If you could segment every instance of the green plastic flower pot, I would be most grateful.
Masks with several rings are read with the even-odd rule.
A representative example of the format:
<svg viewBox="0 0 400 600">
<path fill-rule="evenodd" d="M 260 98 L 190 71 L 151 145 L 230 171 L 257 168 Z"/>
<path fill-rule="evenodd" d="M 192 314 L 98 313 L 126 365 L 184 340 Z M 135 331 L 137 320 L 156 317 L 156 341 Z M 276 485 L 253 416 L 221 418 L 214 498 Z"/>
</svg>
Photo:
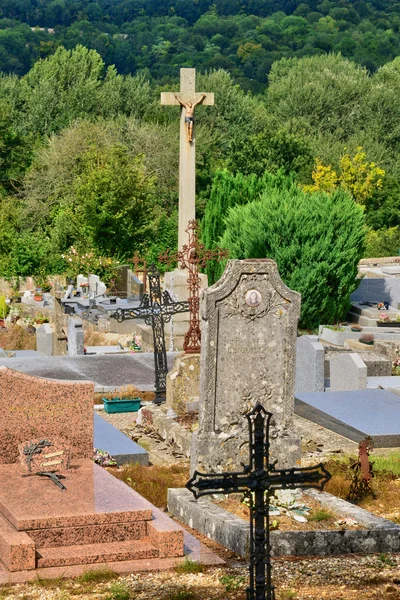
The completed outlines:
<svg viewBox="0 0 400 600">
<path fill-rule="evenodd" d="M 141 402 L 141 398 L 121 399 L 117 398 L 109 400 L 105 398 L 102 398 L 104 405 L 105 412 L 109 414 L 112 413 L 137 412 L 140 408 Z"/>
</svg>

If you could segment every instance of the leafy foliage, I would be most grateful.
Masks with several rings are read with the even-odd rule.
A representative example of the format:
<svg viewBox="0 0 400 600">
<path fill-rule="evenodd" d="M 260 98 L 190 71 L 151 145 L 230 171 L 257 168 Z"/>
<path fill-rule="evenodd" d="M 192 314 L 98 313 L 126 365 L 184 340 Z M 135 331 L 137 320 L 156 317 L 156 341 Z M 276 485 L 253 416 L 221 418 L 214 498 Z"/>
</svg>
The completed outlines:
<svg viewBox="0 0 400 600">
<path fill-rule="evenodd" d="M 366 246 L 365 257 L 378 257 L 397 256 L 400 252 L 400 226 L 389 228 L 376 231 L 372 230 L 368 231 L 366 239 Z"/>
<path fill-rule="evenodd" d="M 365 233 L 363 211 L 345 191 L 337 190 L 329 195 L 323 192 L 305 193 L 296 184 L 288 188 L 267 187 L 260 200 L 232 208 L 226 219 L 226 229 L 220 243 L 229 250 L 231 258 L 273 258 L 277 263 L 281 277 L 288 286 L 302 294 L 301 327 L 312 329 L 320 323 L 335 323 L 344 317 L 349 307 L 349 295 L 356 287 L 357 264 L 363 253 Z"/>
<path fill-rule="evenodd" d="M 352 195 L 355 200 L 361 205 L 365 205 L 369 198 L 378 190 L 382 188 L 382 179 L 386 172 L 377 166 L 374 162 L 366 162 L 366 154 L 361 147 L 358 147 L 353 157 L 346 152 L 340 159 L 340 171 L 339 175 L 332 169 L 331 165 L 325 167 L 318 158 L 315 160 L 315 168 L 312 175 L 314 183 L 313 185 L 304 186 L 304 190 L 311 192 L 321 190 L 328 192 L 328 193 L 340 186 Z"/>
<path fill-rule="evenodd" d="M 202 236 L 204 244 L 207 249 L 213 249 L 218 245 L 225 230 L 225 223 L 224 216 L 228 214 L 230 208 L 239 205 L 243 205 L 260 198 L 262 192 L 268 186 L 275 187 L 288 186 L 293 181 L 280 173 L 276 176 L 266 173 L 261 179 L 255 175 L 244 176 L 240 173 L 233 175 L 226 170 L 216 172 L 213 182 L 203 221 L 203 231 Z M 206 271 L 210 285 L 218 280 L 223 271 L 223 263 L 211 261 L 207 264 Z"/>
</svg>

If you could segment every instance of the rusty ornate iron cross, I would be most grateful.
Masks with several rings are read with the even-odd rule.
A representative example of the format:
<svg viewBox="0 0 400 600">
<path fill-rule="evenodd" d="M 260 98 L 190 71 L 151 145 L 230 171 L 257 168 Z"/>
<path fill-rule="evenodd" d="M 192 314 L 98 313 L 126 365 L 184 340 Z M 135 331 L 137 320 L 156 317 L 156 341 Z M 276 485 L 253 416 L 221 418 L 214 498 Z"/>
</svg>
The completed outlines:
<svg viewBox="0 0 400 600">
<path fill-rule="evenodd" d="M 147 283 L 147 272 L 148 272 L 146 260 L 140 258 L 138 251 L 135 251 L 132 259 L 128 259 L 128 263 L 129 262 L 133 263 L 134 267 L 134 273 L 137 278 L 140 272 L 143 276 L 143 292 L 146 293 Z"/>
<path fill-rule="evenodd" d="M 212 250 L 206 250 L 203 244 L 198 241 L 198 224 L 197 220 L 190 220 L 186 231 L 190 240 L 187 245 L 183 245 L 182 249 L 175 253 L 168 250 L 159 256 L 159 261 L 168 264 L 177 261 L 181 269 L 188 270 L 188 281 L 190 320 L 189 329 L 185 335 L 183 348 L 186 353 L 196 353 L 200 352 L 201 338 L 199 308 L 200 310 L 200 282 L 199 271 L 211 260 L 220 260 L 228 257 L 228 251 L 220 248 L 216 248 Z"/>
<path fill-rule="evenodd" d="M 270 422 L 273 415 L 265 410 L 261 404 L 257 404 L 247 415 L 249 430 L 249 465 L 245 466 L 243 472 L 238 472 L 215 474 L 204 474 L 196 471 L 186 485 L 196 498 L 211 494 L 218 494 L 243 493 L 247 499 L 250 507 L 250 579 L 247 591 L 247 600 L 275 600 L 274 586 L 272 584 L 271 550 L 269 528 L 269 502 L 274 490 L 287 488 L 291 489 L 312 487 L 322 490 L 331 476 L 322 463 L 312 467 L 283 469 L 275 469 L 275 464 L 269 464 L 269 432 Z"/>
</svg>

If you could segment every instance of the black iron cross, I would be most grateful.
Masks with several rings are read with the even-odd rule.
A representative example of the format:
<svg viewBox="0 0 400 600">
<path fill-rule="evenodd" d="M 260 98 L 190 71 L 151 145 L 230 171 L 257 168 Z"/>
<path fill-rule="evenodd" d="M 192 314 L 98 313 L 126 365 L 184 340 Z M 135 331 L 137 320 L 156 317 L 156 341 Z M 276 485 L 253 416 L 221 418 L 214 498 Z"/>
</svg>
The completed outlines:
<svg viewBox="0 0 400 600">
<path fill-rule="evenodd" d="M 212 494 L 244 493 L 250 507 L 250 583 L 247 589 L 247 600 L 275 600 L 274 588 L 271 577 L 271 551 L 269 529 L 269 507 L 270 497 L 276 489 L 313 487 L 322 490 L 331 476 L 322 463 L 312 467 L 283 469 L 275 469 L 275 464 L 269 464 L 269 432 L 270 422 L 273 415 L 265 410 L 262 404 L 258 403 L 247 415 L 249 429 L 249 465 L 245 466 L 243 472 L 237 472 L 217 474 L 205 474 L 195 471 L 193 476 L 186 485 L 197 499 L 202 496 Z"/>
<path fill-rule="evenodd" d="M 156 403 L 160 403 L 165 399 L 166 385 L 166 378 L 168 370 L 164 330 L 165 323 L 169 322 L 173 315 L 189 311 L 189 304 L 187 301 L 179 302 L 174 302 L 171 297 L 168 291 L 161 292 L 160 274 L 155 265 L 153 263 L 148 270 L 147 274 L 149 281 L 149 294 L 144 294 L 140 305 L 135 308 L 119 308 L 109 316 L 120 322 L 125 320 L 142 318 L 146 324 L 152 326 L 154 349 L 155 377 Z"/>
</svg>

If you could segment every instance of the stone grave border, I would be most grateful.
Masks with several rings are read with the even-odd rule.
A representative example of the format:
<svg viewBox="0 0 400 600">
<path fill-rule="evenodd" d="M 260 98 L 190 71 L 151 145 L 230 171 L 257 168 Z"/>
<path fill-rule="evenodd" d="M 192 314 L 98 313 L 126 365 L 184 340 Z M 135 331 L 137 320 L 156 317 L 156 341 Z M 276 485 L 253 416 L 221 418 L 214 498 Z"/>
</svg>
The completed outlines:
<svg viewBox="0 0 400 600">
<path fill-rule="evenodd" d="M 400 551 L 400 526 L 386 519 L 378 517 L 367 511 L 325 492 L 309 489 L 304 492 L 338 515 L 350 517 L 366 528 L 362 530 L 329 530 L 307 531 L 271 531 L 270 536 L 273 556 L 329 556 L 356 553 L 364 554 L 383 553 L 396 553 Z M 205 535 L 209 538 L 242 556 L 247 557 L 249 545 L 249 522 L 204 499 L 195 500 L 190 492 L 184 488 L 168 489 L 168 511 L 183 523 Z"/>
<path fill-rule="evenodd" d="M 396 341 L 400 341 L 400 333 L 398 328 L 391 328 L 389 327 L 382 329 L 383 328 L 363 326 L 362 332 L 352 332 L 350 327 L 344 327 L 345 331 L 335 331 L 322 325 L 319 328 L 318 336 L 320 341 L 328 342 L 338 346 L 344 346 L 345 339 L 350 339 L 359 340 L 362 334 L 369 333 L 374 334 L 375 340 Z M 372 348 L 367 346 L 366 346 L 366 348 Z"/>
<path fill-rule="evenodd" d="M 400 552 L 400 526 L 386 519 L 378 517 L 367 511 L 328 493 L 310 489 L 306 493 L 336 514 L 353 518 L 367 529 L 361 530 L 330 530 L 281 532 L 277 531 L 271 532 L 271 541 L 274 556 L 330 556 L 338 554 L 363 553 L 382 553 Z M 187 525 L 242 556 L 246 556 L 249 542 L 249 526 L 248 522 L 205 499 L 195 500 L 190 492 L 184 488 L 168 489 L 168 511 Z M 176 444 L 186 456 L 190 457 L 190 448 L 192 433 L 176 422 L 173 417 L 167 416 L 166 409 L 148 405 L 142 409 L 143 420 L 149 422 L 165 441 Z"/>
<path fill-rule="evenodd" d="M 175 417 L 169 416 L 168 417 L 167 406 L 157 407 L 151 404 L 149 404 L 144 406 L 140 411 L 144 422 L 147 422 L 152 425 L 155 430 L 167 443 L 174 444 L 188 458 L 191 456 L 191 446 L 193 433 L 175 421 Z"/>
</svg>

